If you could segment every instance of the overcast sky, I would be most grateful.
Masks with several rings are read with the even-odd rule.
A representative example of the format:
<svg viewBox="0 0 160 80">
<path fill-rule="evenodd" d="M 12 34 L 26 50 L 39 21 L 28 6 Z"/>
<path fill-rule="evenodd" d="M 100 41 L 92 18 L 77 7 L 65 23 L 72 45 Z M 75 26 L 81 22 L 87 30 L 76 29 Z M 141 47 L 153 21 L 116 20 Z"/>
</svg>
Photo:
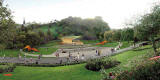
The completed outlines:
<svg viewBox="0 0 160 80">
<path fill-rule="evenodd" d="M 96 16 L 100 16 L 104 19 L 103 20 L 107 22 L 111 28 L 116 28 L 116 29 L 125 27 L 124 24 L 129 22 L 133 20 L 137 15 L 141 15 L 145 13 L 149 12 L 150 7 L 154 4 L 153 3 L 158 1 L 160 0 L 6 0 L 6 1 L 8 4 L 13 13 L 14 19 L 17 23 L 21 23 L 23 22 L 23 18 L 25 18 L 26 22 L 31 22 L 35 21 L 36 22 L 40 22 L 45 23 L 43 22 L 48 22 L 55 19 L 60 20 L 69 16 L 85 18 L 93 18 Z"/>
</svg>

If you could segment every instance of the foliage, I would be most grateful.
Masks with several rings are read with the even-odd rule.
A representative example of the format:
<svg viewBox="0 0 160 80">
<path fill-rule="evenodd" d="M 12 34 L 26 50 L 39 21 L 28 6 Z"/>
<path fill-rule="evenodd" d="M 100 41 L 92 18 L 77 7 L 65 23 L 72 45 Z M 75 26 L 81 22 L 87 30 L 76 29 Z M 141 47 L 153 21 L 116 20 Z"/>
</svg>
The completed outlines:
<svg viewBox="0 0 160 80">
<path fill-rule="evenodd" d="M 13 79 L 13 78 L 17 80 L 44 80 L 44 76 L 46 80 L 77 80 L 100 80 L 101 78 L 101 73 L 99 72 L 90 71 L 85 68 L 85 65 L 87 64 L 78 64 L 76 65 L 63 66 L 57 67 L 31 67 L 21 66 L 17 66 L 13 73 L 14 75 L 9 78 L 10 77 L 6 77 L 2 75 L 4 74 L 0 74 L 0 79 L 3 80 L 9 79 Z M 124 70 L 128 70 L 128 67 L 130 67 L 130 64 L 127 68 L 126 66 L 133 58 L 138 59 L 142 59 L 137 56 L 140 56 L 144 54 L 147 54 L 148 50 L 151 50 L 149 49 L 145 49 L 143 48 L 149 48 L 152 46 L 146 46 L 141 48 L 144 49 L 144 50 L 141 50 L 137 49 L 138 51 L 133 50 L 121 53 L 117 55 L 111 57 L 113 58 L 117 58 L 115 59 L 121 62 L 121 64 L 115 67 L 107 69 L 106 72 L 107 76 L 109 72 L 111 72 L 123 69 Z M 38 75 L 41 74 L 41 76 Z M 33 76 L 34 74 L 34 78 Z"/>
<path fill-rule="evenodd" d="M 101 39 L 103 36 L 103 34 L 105 31 L 110 29 L 107 23 L 103 21 L 101 17 L 96 17 L 93 19 L 82 19 L 78 17 L 69 17 L 64 19 L 63 19 L 56 24 L 59 26 L 59 29 L 57 29 L 58 33 L 64 35 L 64 36 L 67 35 L 79 35 L 77 36 L 81 35 L 85 37 L 85 39 L 89 39 L 86 37 L 95 37 L 91 39 Z M 62 30 L 63 28 L 63 32 Z"/>
<path fill-rule="evenodd" d="M 137 37 L 137 38 L 145 40 L 144 39 L 150 40 L 152 42 L 153 48 L 155 53 L 157 53 L 155 41 L 155 37 L 157 37 L 157 36 L 160 31 L 160 26 L 159 28 L 160 24 L 159 21 L 160 23 L 160 5 L 158 4 L 159 5 L 155 5 L 151 11 L 151 13 L 146 14 L 140 18 L 139 22 L 135 24 L 135 34 Z"/>
<path fill-rule="evenodd" d="M 109 58 L 107 59 L 97 59 L 89 60 L 86 65 L 86 67 L 85 65 L 86 69 L 94 71 L 98 71 L 103 68 L 107 69 L 115 66 L 119 64 L 119 62 L 113 59 Z"/>
<path fill-rule="evenodd" d="M 15 23 L 12 19 L 10 8 L 9 10 L 8 7 L 3 4 L 3 0 L 0 0 L 0 44 L 2 44 L 2 43 L 6 45 L 7 48 L 9 48 L 13 46 L 13 42 L 12 42 L 14 38 L 15 33 L 16 35 L 15 30 Z"/>
<path fill-rule="evenodd" d="M 15 64 L 9 63 L 5 65 L 0 65 L 0 73 L 11 72 L 13 72 L 14 68 L 16 68 Z"/>
<path fill-rule="evenodd" d="M 134 38 L 134 29 L 132 28 L 123 28 L 125 29 L 121 29 L 106 31 L 104 34 L 104 39 L 108 41 L 128 41 L 128 42 L 133 40 Z"/>
<path fill-rule="evenodd" d="M 142 63 L 137 63 L 141 65 L 136 66 L 130 71 L 129 72 L 127 71 L 122 72 L 117 76 L 117 80 L 125 80 L 123 79 L 128 80 L 132 79 L 137 80 L 159 80 L 160 79 L 159 74 L 160 76 L 160 66 L 159 68 L 160 64 L 160 60 L 152 61 L 147 61 L 149 60 L 145 61 Z"/>
</svg>

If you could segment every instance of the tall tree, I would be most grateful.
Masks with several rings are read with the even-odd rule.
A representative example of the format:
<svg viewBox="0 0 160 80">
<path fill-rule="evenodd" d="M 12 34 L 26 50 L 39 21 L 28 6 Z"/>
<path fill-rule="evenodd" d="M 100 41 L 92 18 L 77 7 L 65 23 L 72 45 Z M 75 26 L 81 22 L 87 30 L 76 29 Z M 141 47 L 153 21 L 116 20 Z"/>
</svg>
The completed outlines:
<svg viewBox="0 0 160 80">
<path fill-rule="evenodd" d="M 9 10 L 5 4 L 4 6 L 3 0 L 0 0 L 0 44 L 4 44 L 8 46 L 6 47 L 10 47 L 9 48 L 13 46 L 13 42 L 12 42 L 14 38 L 15 33 L 16 35 L 15 30 L 15 23 L 12 19 L 10 8 Z"/>
<path fill-rule="evenodd" d="M 139 24 L 135 27 L 137 34 L 136 36 L 139 37 L 145 37 L 146 39 L 146 37 L 152 42 L 152 46 L 154 50 L 155 54 L 156 52 L 157 54 L 156 45 L 155 39 L 160 31 L 160 5 L 155 5 L 152 10 L 151 13 L 147 14 L 143 16 L 142 17 L 140 20 Z"/>
</svg>

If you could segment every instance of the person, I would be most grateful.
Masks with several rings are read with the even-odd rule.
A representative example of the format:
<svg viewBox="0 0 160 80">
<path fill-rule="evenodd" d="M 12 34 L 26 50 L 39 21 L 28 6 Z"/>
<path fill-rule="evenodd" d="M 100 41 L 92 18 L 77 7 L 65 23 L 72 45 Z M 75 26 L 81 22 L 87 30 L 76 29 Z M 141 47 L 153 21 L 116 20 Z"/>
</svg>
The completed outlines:
<svg viewBox="0 0 160 80">
<path fill-rule="evenodd" d="M 111 50 L 112 54 L 114 51 L 114 49 L 112 47 Z"/>
<path fill-rule="evenodd" d="M 96 55 L 98 55 L 98 50 L 96 50 Z"/>
<path fill-rule="evenodd" d="M 31 57 L 30 59 L 31 63 L 33 63 L 33 59 Z"/>
<path fill-rule="evenodd" d="M 69 51 L 69 58 L 71 58 L 71 53 Z"/>
<path fill-rule="evenodd" d="M 24 61 L 26 61 L 26 54 L 24 54 Z"/>
<path fill-rule="evenodd" d="M 69 58 L 69 62 L 71 62 L 71 58 L 72 58 L 70 51 L 68 57 Z"/>
<path fill-rule="evenodd" d="M 81 59 L 84 60 L 84 55 L 83 53 Z"/>
<path fill-rule="evenodd" d="M 79 53 L 78 51 L 77 58 L 79 61 Z"/>
<path fill-rule="evenodd" d="M 5 59 L 5 55 L 4 53 L 3 59 Z"/>
<path fill-rule="evenodd" d="M 48 51 L 48 48 L 46 48 L 46 51 Z"/>
<path fill-rule="evenodd" d="M 19 52 L 18 57 L 20 60 L 21 58 L 21 56 Z"/>
<path fill-rule="evenodd" d="M 41 53 L 38 57 L 39 61 L 41 58 Z"/>
<path fill-rule="evenodd" d="M 60 61 L 60 64 L 62 64 L 63 60 L 62 62 L 62 58 Z"/>
<path fill-rule="evenodd" d="M 57 53 L 57 58 L 59 58 L 59 53 Z"/>
<path fill-rule="evenodd" d="M 102 51 L 98 50 L 98 56 L 100 56 L 101 52 Z"/>
</svg>

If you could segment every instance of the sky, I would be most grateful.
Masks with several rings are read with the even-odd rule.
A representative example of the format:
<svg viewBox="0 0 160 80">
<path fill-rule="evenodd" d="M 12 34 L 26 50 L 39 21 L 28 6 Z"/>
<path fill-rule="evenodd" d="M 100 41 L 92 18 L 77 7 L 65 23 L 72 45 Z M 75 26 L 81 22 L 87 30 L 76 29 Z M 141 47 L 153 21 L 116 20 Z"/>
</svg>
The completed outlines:
<svg viewBox="0 0 160 80">
<path fill-rule="evenodd" d="M 4 3 L 8 4 L 13 13 L 14 19 L 17 23 L 22 24 L 24 17 L 26 22 L 39 22 L 44 23 L 52 21 L 56 19 L 56 20 L 60 20 L 66 18 L 70 16 L 76 17 L 87 18 L 93 18 L 96 16 L 101 16 L 105 22 L 107 22 L 111 28 L 116 29 L 118 29 L 126 27 L 125 23 L 129 23 L 133 21 L 139 16 L 149 12 L 151 7 L 155 2 L 160 1 L 158 0 L 6 0 L 6 2 Z"/>
</svg>

